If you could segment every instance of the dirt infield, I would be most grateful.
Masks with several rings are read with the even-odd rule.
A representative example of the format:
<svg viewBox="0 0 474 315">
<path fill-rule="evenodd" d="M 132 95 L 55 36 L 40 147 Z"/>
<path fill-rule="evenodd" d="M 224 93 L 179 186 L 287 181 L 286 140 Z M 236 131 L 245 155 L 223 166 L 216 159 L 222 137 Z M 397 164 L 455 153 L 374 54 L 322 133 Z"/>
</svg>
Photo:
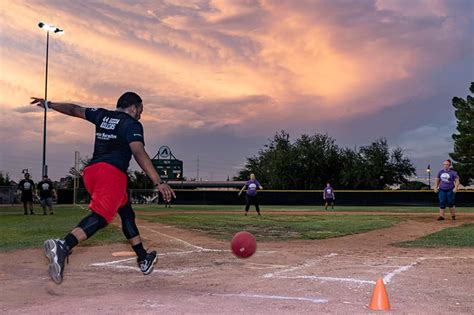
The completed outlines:
<svg viewBox="0 0 474 315">
<path fill-rule="evenodd" d="M 50 281 L 46 269 L 48 262 L 39 248 L 0 254 L 0 311 L 9 314 L 89 314 L 98 313 L 155 314 L 197 313 L 216 314 L 250 313 L 254 314 L 349 313 L 372 313 L 365 306 L 370 300 L 374 284 L 378 277 L 384 278 L 394 313 L 472 313 L 474 309 L 472 294 L 474 290 L 474 249 L 418 249 L 392 247 L 391 243 L 409 240 L 452 226 L 474 221 L 474 216 L 467 216 L 454 224 L 449 221 L 437 222 L 420 213 L 419 216 L 409 215 L 407 220 L 387 229 L 382 229 L 362 234 L 323 240 L 275 242 L 260 242 L 257 253 L 248 260 L 236 259 L 230 252 L 228 243 L 212 239 L 203 234 L 140 220 L 139 225 L 147 246 L 159 249 L 160 257 L 155 272 L 149 276 L 144 276 L 138 271 L 134 257 L 112 257 L 113 252 L 131 250 L 126 244 L 116 244 L 104 247 L 76 247 L 65 270 L 65 280 L 59 286 Z"/>
</svg>

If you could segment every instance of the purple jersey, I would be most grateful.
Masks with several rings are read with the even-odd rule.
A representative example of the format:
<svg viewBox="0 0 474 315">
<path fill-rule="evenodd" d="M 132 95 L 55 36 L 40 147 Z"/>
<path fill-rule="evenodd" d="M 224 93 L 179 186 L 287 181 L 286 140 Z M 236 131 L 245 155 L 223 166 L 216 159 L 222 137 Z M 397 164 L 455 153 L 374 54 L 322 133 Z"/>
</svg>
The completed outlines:
<svg viewBox="0 0 474 315">
<path fill-rule="evenodd" d="M 454 183 L 456 178 L 458 178 L 457 172 L 451 169 L 447 170 L 444 169 L 438 172 L 438 179 L 440 180 L 439 189 L 446 190 L 451 190 L 455 187 Z"/>
<path fill-rule="evenodd" d="M 331 187 L 326 187 L 324 190 L 324 197 L 326 198 L 333 199 L 334 195 L 333 197 L 333 188 Z"/>
<path fill-rule="evenodd" d="M 245 192 L 249 195 L 253 196 L 257 195 L 257 189 L 261 186 L 258 180 L 248 180 L 246 184 L 247 192 Z"/>
</svg>

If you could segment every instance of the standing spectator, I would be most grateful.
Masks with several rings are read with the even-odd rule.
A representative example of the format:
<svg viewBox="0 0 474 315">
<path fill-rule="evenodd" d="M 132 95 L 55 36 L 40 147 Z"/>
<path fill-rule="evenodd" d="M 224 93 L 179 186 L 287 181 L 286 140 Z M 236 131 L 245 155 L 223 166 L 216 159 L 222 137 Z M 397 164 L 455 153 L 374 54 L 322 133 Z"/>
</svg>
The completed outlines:
<svg viewBox="0 0 474 315">
<path fill-rule="evenodd" d="M 438 193 L 439 203 L 439 215 L 438 220 L 445 220 L 445 212 L 446 206 L 449 207 L 451 215 L 451 219 L 454 220 L 456 219 L 455 208 L 455 193 L 457 192 L 460 182 L 457 172 L 451 169 L 452 161 L 448 159 L 443 162 L 443 168 L 440 172 L 439 170 L 436 180 L 434 192 Z"/>
<path fill-rule="evenodd" d="M 325 210 L 327 210 L 329 203 L 331 206 L 333 210 L 334 208 L 335 195 L 333 189 L 330 185 L 330 183 L 327 183 L 327 185 L 324 190 L 323 193 L 323 198 L 325 202 Z"/>
<path fill-rule="evenodd" d="M 247 216 L 249 209 L 251 204 L 254 204 L 257 212 L 258 216 L 261 216 L 257 195 L 257 191 L 258 189 L 262 190 L 263 188 L 253 173 L 251 174 L 250 175 L 250 180 L 244 185 L 239 193 L 239 197 L 244 190 L 245 189 L 247 189 L 246 195 L 246 199 L 245 216 Z"/>
<path fill-rule="evenodd" d="M 43 209 L 43 215 L 47 215 L 46 208 L 50 209 L 49 210 L 49 214 L 52 215 L 54 214 L 53 209 L 53 197 L 56 194 L 54 188 L 52 181 L 49 179 L 47 175 L 44 175 L 42 181 L 38 183 L 37 190 L 38 190 L 39 196 L 40 204 Z"/>
<path fill-rule="evenodd" d="M 33 191 L 35 190 L 35 186 L 34 182 L 30 179 L 30 175 L 29 173 L 25 173 L 24 175 L 24 179 L 20 181 L 20 182 L 17 189 L 21 191 L 21 200 L 23 204 L 24 211 L 24 215 L 28 215 L 28 209 L 31 215 L 35 214 L 34 213 L 33 204 Z"/>
</svg>

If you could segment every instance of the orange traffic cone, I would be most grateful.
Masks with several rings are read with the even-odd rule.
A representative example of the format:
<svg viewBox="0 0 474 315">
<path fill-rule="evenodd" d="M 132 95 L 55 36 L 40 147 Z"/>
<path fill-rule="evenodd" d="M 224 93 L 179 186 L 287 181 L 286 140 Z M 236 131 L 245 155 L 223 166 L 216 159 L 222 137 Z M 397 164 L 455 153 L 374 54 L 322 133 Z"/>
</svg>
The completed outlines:
<svg viewBox="0 0 474 315">
<path fill-rule="evenodd" d="M 386 310 L 386 311 L 390 310 L 390 305 L 388 296 L 385 288 L 384 283 L 382 278 L 379 278 L 375 286 L 370 304 L 369 303 L 369 308 L 372 310 Z"/>
</svg>

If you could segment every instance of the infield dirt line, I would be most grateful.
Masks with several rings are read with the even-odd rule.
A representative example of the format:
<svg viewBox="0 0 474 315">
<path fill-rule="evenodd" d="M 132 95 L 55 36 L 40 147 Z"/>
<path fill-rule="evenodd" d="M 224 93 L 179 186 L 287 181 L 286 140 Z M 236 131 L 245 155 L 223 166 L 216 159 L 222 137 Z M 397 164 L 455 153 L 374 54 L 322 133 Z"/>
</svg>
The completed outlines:
<svg viewBox="0 0 474 315">
<path fill-rule="evenodd" d="M 419 263 L 420 262 L 416 261 L 412 263 L 411 264 L 400 267 L 385 275 L 383 278 L 384 283 L 387 284 L 391 282 L 392 278 L 396 275 L 400 274 L 415 266 L 419 264 Z"/>
<path fill-rule="evenodd" d="M 363 284 L 375 284 L 376 282 L 372 280 L 357 279 L 349 277 L 332 277 L 326 276 L 304 275 L 286 276 L 281 274 L 305 268 L 310 267 L 320 262 L 322 258 L 328 258 L 333 257 L 339 255 L 336 253 L 332 253 L 322 257 L 319 259 L 312 260 L 303 264 L 286 269 L 263 275 L 264 278 L 289 279 L 301 279 L 323 281 L 346 282 L 358 283 Z M 408 265 L 402 266 L 397 266 L 397 268 L 390 272 L 384 275 L 383 279 L 385 284 L 388 284 L 392 281 L 393 277 L 402 273 L 417 265 L 422 258 L 419 258 L 418 260 Z"/>
<path fill-rule="evenodd" d="M 249 294 L 241 293 L 239 294 L 211 294 L 214 296 L 237 297 L 248 298 L 271 299 L 274 300 L 280 300 L 307 301 L 320 304 L 322 303 L 326 303 L 329 301 L 326 299 L 317 298 L 305 297 L 301 297 L 281 296 L 271 295 L 253 294 Z"/>
<path fill-rule="evenodd" d="M 283 279 L 299 279 L 316 280 L 321 281 L 342 282 L 347 282 L 363 284 L 373 284 L 377 283 L 375 281 L 358 279 L 352 278 L 330 277 L 326 276 L 315 276 L 301 275 L 299 276 L 278 276 L 272 277 L 270 278 Z"/>
<path fill-rule="evenodd" d="M 146 226 L 143 226 L 141 227 L 157 234 L 159 234 L 179 242 L 189 247 L 192 247 L 201 251 L 220 251 L 222 250 L 217 250 L 205 248 L 200 246 L 194 245 L 188 242 L 170 235 L 157 231 L 151 228 Z"/>
<path fill-rule="evenodd" d="M 286 269 L 278 271 L 272 273 L 268 273 L 263 276 L 265 278 L 272 278 L 281 274 L 290 272 L 315 265 L 321 261 L 321 259 L 334 257 L 338 255 L 337 253 L 331 253 L 326 255 L 325 255 L 317 259 L 311 260 L 303 264 L 299 265 Z"/>
</svg>

